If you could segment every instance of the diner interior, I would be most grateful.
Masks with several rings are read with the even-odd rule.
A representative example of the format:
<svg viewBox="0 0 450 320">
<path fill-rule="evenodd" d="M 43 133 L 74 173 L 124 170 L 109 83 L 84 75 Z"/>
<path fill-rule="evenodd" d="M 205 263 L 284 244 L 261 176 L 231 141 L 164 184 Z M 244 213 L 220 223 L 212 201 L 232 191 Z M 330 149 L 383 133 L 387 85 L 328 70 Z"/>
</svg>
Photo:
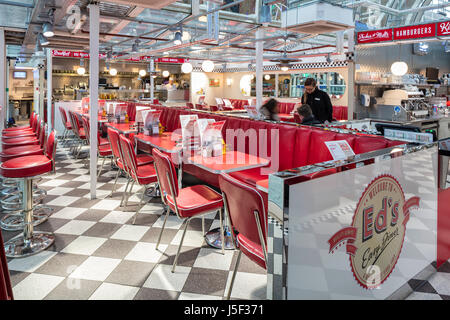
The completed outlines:
<svg viewBox="0 0 450 320">
<path fill-rule="evenodd" d="M 450 175 L 435 172 L 449 163 L 444 140 L 450 138 L 450 5 L 447 0 L 362 1 L 258 0 L 101 0 L 0 0 L 0 193 L 0 300 L 229 300 L 358 299 L 357 289 L 367 299 L 450 299 L 450 244 L 443 239 L 437 214 L 448 216 Z M 345 251 L 340 252 L 343 263 L 332 263 L 328 242 L 337 225 L 350 225 L 362 192 L 370 181 L 357 179 L 372 167 L 376 176 L 403 167 L 402 185 L 421 184 L 404 190 L 407 197 L 421 197 L 421 210 L 433 210 L 429 223 L 413 216 L 408 225 L 404 249 L 392 277 L 381 280 L 383 290 L 370 290 L 355 281 Z M 311 202 L 326 211 L 306 213 L 297 225 L 293 214 L 304 205 L 294 205 L 294 185 L 319 186 Z M 317 124 L 307 126 L 299 109 L 311 93 L 320 91 L 330 103 L 330 121 L 319 120 L 316 111 L 325 99 L 314 96 L 310 107 Z M 444 160 L 424 174 L 425 166 L 412 162 L 434 150 Z M 333 195 L 340 191 L 325 181 L 353 184 L 352 196 Z M 408 37 L 396 39 L 397 28 L 426 25 Z M 274 98 L 277 103 L 275 115 L 264 118 L 262 111 Z M 311 275 L 312 280 L 294 284 L 289 272 Z M 392 32 L 389 39 L 366 41 L 376 32 Z M 347 148 L 342 159 L 332 148 L 343 142 Z M 331 283 L 343 271 L 350 283 Z M 302 248 L 299 265 L 294 265 L 297 244 Z M 431 24 L 434 34 L 421 36 Z M 447 181 L 437 187 L 437 175 Z M 298 232 L 300 242 L 289 240 Z M 313 78 L 315 91 L 307 91 Z M 422 258 L 414 267 L 414 259 Z"/>
</svg>

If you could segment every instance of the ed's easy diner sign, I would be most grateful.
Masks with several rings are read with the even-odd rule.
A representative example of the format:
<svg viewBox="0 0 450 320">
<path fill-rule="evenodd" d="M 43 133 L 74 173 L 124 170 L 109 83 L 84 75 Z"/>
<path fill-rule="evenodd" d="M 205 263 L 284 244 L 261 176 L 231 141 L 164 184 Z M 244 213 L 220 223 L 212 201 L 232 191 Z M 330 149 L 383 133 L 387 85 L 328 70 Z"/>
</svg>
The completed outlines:
<svg viewBox="0 0 450 320">
<path fill-rule="evenodd" d="M 328 241 L 330 247 L 329 252 L 333 253 L 346 242 L 346 251 L 350 258 L 350 265 L 355 279 L 363 288 L 370 289 L 378 287 L 387 279 L 393 270 L 401 253 L 406 230 L 406 225 L 409 219 L 411 207 L 419 207 L 420 197 L 412 197 L 406 201 L 401 185 L 393 176 L 386 174 L 377 177 L 369 184 L 363 193 L 356 208 L 351 225 L 336 232 Z"/>
<path fill-rule="evenodd" d="M 418 39 L 435 37 L 438 36 L 446 36 L 450 35 L 450 21 L 444 21 L 444 22 L 424 24 L 411 26 L 406 26 L 402 27 L 378 30 L 372 30 L 360 32 L 357 33 L 357 43 L 360 44 L 382 42 L 386 42 L 398 40 Z"/>
</svg>

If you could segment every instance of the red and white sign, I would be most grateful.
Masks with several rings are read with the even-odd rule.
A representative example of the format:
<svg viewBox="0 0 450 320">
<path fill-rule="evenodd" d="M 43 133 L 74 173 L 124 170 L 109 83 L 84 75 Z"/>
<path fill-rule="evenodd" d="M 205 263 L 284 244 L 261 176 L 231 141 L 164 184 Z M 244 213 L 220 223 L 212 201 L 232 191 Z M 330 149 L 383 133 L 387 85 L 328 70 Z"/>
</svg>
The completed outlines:
<svg viewBox="0 0 450 320">
<path fill-rule="evenodd" d="M 167 63 L 182 64 L 189 61 L 188 59 L 180 58 L 157 58 L 156 60 L 155 58 L 155 62 L 163 63 Z"/>
<path fill-rule="evenodd" d="M 374 179 L 367 187 L 363 193 L 355 210 L 351 226 L 345 227 L 334 234 L 328 241 L 330 253 L 334 253 L 341 245 L 345 244 L 346 251 L 350 256 L 351 268 L 355 279 L 363 288 L 372 289 L 379 287 L 390 275 L 394 268 L 401 253 L 405 236 L 407 223 L 410 217 L 410 209 L 419 207 L 420 197 L 413 197 L 407 200 L 400 184 L 393 175 L 385 174 Z"/>
<path fill-rule="evenodd" d="M 448 21 L 444 22 L 438 23 L 437 30 L 437 35 L 440 36 L 445 36 L 450 35 L 450 21 Z"/>
<path fill-rule="evenodd" d="M 378 30 L 370 31 L 359 32 L 357 42 L 360 43 L 372 43 L 377 42 L 392 41 L 392 29 L 386 29 L 382 30 Z"/>
<path fill-rule="evenodd" d="M 433 24 L 428 24 L 402 27 L 398 28 L 394 28 L 394 40 L 404 40 L 424 38 L 432 37 L 436 37 L 436 23 L 431 23 Z"/>
</svg>

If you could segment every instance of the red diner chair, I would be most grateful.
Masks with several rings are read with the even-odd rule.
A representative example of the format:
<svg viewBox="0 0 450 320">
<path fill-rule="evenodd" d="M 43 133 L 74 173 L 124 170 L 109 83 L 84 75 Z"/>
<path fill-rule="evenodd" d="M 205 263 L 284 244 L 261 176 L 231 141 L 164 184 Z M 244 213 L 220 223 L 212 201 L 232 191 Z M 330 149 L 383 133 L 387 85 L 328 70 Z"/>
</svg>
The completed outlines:
<svg viewBox="0 0 450 320">
<path fill-rule="evenodd" d="M 5 251 L 3 245 L 3 240 L 1 232 L 0 233 L 0 300 L 14 300 L 13 298 L 13 294 L 11 282 L 8 267 L 7 260 L 5 255 Z"/>
<path fill-rule="evenodd" d="M 99 131 L 98 133 L 97 131 L 97 154 L 98 158 L 103 158 L 103 160 L 99 172 L 98 170 L 97 178 L 99 177 L 103 169 L 104 164 L 106 159 L 111 159 L 111 167 L 112 165 L 112 161 L 113 155 L 112 150 L 110 144 L 101 144 Z M 84 130 L 86 135 L 87 143 L 90 144 L 90 125 L 89 121 L 86 116 L 85 118 L 83 115 L 82 119 Z"/>
<path fill-rule="evenodd" d="M 5 178 L 24 179 L 23 187 L 24 211 L 24 232 L 6 242 L 4 245 L 6 257 L 17 258 L 33 255 L 46 249 L 53 244 L 55 237 L 52 233 L 38 231 L 34 231 L 33 214 L 33 179 L 41 175 L 55 171 L 55 157 L 57 140 L 54 129 L 48 136 L 46 146 L 43 155 L 34 155 L 19 157 L 3 162 L 0 167 L 0 175 Z"/>
<path fill-rule="evenodd" d="M 188 102 L 187 104 L 186 102 L 186 106 L 190 109 L 194 109 L 194 105 L 193 104 Z"/>
<path fill-rule="evenodd" d="M 84 129 L 80 124 L 78 117 L 74 112 L 70 111 L 69 110 L 69 115 L 71 123 L 73 129 L 72 130 L 75 134 L 76 139 L 76 143 L 73 150 L 71 151 L 75 154 L 75 158 L 78 159 L 78 157 L 81 151 L 83 144 L 86 144 L 87 140 L 86 135 L 86 133 Z"/>
<path fill-rule="evenodd" d="M 110 195 L 111 196 L 113 195 L 118 178 L 121 172 L 125 172 L 124 165 L 122 159 L 120 142 L 119 137 L 120 133 L 116 130 L 108 127 L 107 132 L 108 139 L 112 150 L 113 162 L 118 169 L 118 170 L 113 187 L 112 191 Z M 143 165 L 149 164 L 153 162 L 153 158 L 151 156 L 144 154 L 140 154 L 136 156 L 138 166 Z"/>
<path fill-rule="evenodd" d="M 145 190 L 151 185 L 156 184 L 157 180 L 156 172 L 154 166 L 151 164 L 142 165 L 138 165 L 136 154 L 130 140 L 123 135 L 119 136 L 121 150 L 122 150 L 123 161 L 125 169 L 129 175 L 130 179 L 133 180 L 130 190 L 130 194 L 135 183 L 140 186 L 142 186 L 142 195 L 132 223 L 134 224 L 137 216 L 141 208 L 142 204 L 144 200 Z M 126 189 L 125 192 L 126 195 Z"/>
<path fill-rule="evenodd" d="M 68 120 L 66 112 L 64 108 L 63 107 L 59 107 L 59 110 L 64 127 L 63 138 L 62 136 L 62 141 L 64 144 L 64 146 L 67 142 L 67 137 L 68 133 L 72 131 L 72 127 L 70 121 Z"/>
<path fill-rule="evenodd" d="M 163 224 L 156 246 L 158 248 L 170 210 L 176 213 L 177 217 L 186 222 L 183 233 L 172 268 L 172 272 L 175 272 L 176 266 L 185 235 L 189 222 L 193 218 L 219 211 L 220 219 L 220 230 L 222 237 L 222 254 L 224 254 L 224 237 L 222 217 L 223 205 L 222 196 L 212 189 L 205 185 L 196 185 L 179 189 L 177 176 L 174 165 L 169 156 L 156 149 L 153 150 L 154 161 L 156 171 L 162 200 L 167 207 L 166 215 Z"/>
<path fill-rule="evenodd" d="M 211 106 L 209 106 L 209 111 L 215 112 L 220 110 L 218 106 L 209 105 Z"/>
<path fill-rule="evenodd" d="M 227 212 L 231 229 L 231 234 L 236 247 L 239 251 L 227 296 L 229 301 L 242 252 L 251 260 L 260 266 L 266 269 L 267 253 L 267 214 L 262 194 L 255 188 L 247 184 L 245 184 L 227 174 L 221 174 L 219 177 L 219 183 L 223 198 L 226 213 Z"/>
</svg>

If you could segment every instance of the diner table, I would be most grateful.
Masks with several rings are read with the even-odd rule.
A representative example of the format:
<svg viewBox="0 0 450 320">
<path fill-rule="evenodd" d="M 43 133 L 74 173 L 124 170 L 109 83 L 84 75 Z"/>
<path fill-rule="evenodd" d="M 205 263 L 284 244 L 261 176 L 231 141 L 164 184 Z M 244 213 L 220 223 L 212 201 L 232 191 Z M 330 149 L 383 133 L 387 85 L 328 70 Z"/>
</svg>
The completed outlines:
<svg viewBox="0 0 450 320">
<path fill-rule="evenodd" d="M 131 133 L 137 133 L 137 127 L 135 127 L 135 121 L 130 121 L 127 123 L 120 123 L 106 122 L 105 125 L 106 126 L 114 129 L 118 131 L 122 134 L 127 135 Z"/>
<path fill-rule="evenodd" d="M 194 155 L 188 158 L 188 162 L 210 172 L 215 174 L 228 173 L 244 170 L 267 166 L 270 162 L 270 160 L 237 151 L 227 151 L 226 153 L 215 157 L 204 157 L 200 155 Z M 222 246 L 220 228 L 210 230 L 205 236 L 205 240 L 209 246 L 220 249 Z M 225 243 L 224 248 L 227 250 L 231 250 L 235 248 L 232 239 L 228 224 L 229 223 L 225 223 L 224 230 L 225 233 L 224 238 Z"/>
<path fill-rule="evenodd" d="M 265 180 L 260 180 L 256 182 L 256 188 L 261 191 L 267 194 L 268 194 L 269 183 L 269 179 L 263 179 Z"/>
</svg>

